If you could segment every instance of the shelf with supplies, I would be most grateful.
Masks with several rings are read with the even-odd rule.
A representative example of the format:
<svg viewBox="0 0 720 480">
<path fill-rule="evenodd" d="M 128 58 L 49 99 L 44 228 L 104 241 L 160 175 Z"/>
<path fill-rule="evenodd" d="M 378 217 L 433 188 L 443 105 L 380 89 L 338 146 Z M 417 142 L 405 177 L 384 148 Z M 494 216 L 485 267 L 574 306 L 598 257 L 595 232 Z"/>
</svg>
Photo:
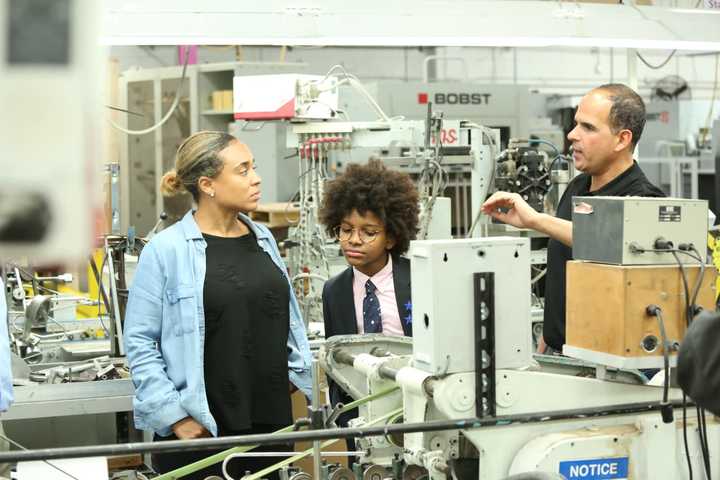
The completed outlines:
<svg viewBox="0 0 720 480">
<path fill-rule="evenodd" d="M 304 63 L 284 62 L 221 62 L 217 63 L 201 63 L 187 66 L 185 79 L 181 87 L 182 65 L 146 69 L 132 68 L 121 73 L 118 78 L 118 107 L 142 114 L 140 115 L 125 115 L 117 120 L 123 127 L 139 130 L 158 123 L 168 110 L 180 87 L 179 106 L 168 121 L 148 135 L 138 136 L 121 136 L 119 166 L 120 175 L 119 190 L 119 231 L 124 232 L 132 225 L 140 236 L 147 234 L 156 224 L 164 209 L 160 187 L 160 177 L 173 166 L 177 146 L 191 134 L 203 130 L 228 132 L 234 121 L 232 101 L 233 77 L 240 75 L 250 75 L 304 72 L 308 66 Z"/>
</svg>

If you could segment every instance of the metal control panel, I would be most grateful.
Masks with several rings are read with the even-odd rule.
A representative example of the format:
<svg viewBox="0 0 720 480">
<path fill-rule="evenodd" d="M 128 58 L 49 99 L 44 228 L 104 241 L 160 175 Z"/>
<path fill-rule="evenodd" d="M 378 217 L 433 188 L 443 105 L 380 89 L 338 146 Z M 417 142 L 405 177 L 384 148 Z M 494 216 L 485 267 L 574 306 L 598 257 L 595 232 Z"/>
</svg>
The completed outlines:
<svg viewBox="0 0 720 480">
<path fill-rule="evenodd" d="M 656 239 L 661 238 L 672 242 L 676 249 L 682 244 L 692 244 L 703 256 L 706 249 L 708 225 L 708 202 L 704 200 L 694 200 L 675 198 L 616 197 L 573 197 L 573 259 L 623 265 L 652 265 L 673 264 L 677 262 L 670 252 L 654 252 Z M 683 263 L 698 263 L 694 259 L 687 255 L 678 255 Z"/>
<path fill-rule="evenodd" d="M 413 358 L 414 367 L 436 374 L 445 374 L 475 371 L 476 340 L 475 326 L 476 302 L 476 273 L 493 273 L 493 301 L 484 306 L 494 310 L 480 313 L 494 317 L 493 335 L 495 368 L 518 368 L 529 364 L 531 359 L 530 284 L 530 244 L 527 238 L 494 237 L 470 239 L 413 241 L 410 248 L 412 286 Z M 488 335 L 487 331 L 477 334 Z"/>
</svg>

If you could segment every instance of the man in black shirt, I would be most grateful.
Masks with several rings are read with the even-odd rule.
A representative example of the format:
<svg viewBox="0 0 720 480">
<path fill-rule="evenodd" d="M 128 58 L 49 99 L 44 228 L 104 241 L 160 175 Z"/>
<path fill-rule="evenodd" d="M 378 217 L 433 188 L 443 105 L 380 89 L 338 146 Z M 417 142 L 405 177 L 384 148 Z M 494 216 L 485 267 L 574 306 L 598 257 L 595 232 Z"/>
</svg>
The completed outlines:
<svg viewBox="0 0 720 480">
<path fill-rule="evenodd" d="M 555 217 L 535 211 L 516 193 L 496 192 L 483 205 L 483 211 L 494 218 L 519 228 L 530 228 L 550 236 L 547 251 L 547 264 L 543 336 L 538 349 L 540 353 L 561 352 L 565 339 L 566 262 L 572 259 L 572 196 L 643 196 L 656 197 L 665 196 L 662 191 L 650 183 L 632 157 L 634 149 L 641 136 L 645 122 L 645 106 L 640 96 L 627 86 L 620 84 L 607 84 L 591 90 L 582 98 L 575 115 L 576 126 L 567 136 L 572 143 L 574 167 L 581 173 L 570 182 L 559 203 Z"/>
</svg>

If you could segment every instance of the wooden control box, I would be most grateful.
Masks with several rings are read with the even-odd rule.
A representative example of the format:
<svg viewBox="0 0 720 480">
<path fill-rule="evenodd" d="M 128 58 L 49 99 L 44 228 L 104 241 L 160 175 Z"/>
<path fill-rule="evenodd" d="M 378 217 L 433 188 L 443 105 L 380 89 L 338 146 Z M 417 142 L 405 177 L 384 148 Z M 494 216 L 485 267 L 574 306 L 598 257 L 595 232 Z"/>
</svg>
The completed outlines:
<svg viewBox="0 0 720 480">
<path fill-rule="evenodd" d="M 662 310 L 665 327 L 669 341 L 681 341 L 686 331 L 685 296 L 681 271 L 678 266 L 663 265 L 623 266 L 570 260 L 567 264 L 566 327 L 566 344 L 563 349 L 565 355 L 616 368 L 662 368 L 663 351 L 658 319 L 647 314 L 646 307 L 651 304 L 658 305 Z M 712 265 L 707 265 L 697 298 L 697 303 L 706 309 L 714 310 L 716 294 L 715 287 L 717 272 Z M 691 295 L 700 273 L 700 266 L 684 265 Z M 657 347 L 651 350 L 653 340 L 657 341 Z"/>
</svg>

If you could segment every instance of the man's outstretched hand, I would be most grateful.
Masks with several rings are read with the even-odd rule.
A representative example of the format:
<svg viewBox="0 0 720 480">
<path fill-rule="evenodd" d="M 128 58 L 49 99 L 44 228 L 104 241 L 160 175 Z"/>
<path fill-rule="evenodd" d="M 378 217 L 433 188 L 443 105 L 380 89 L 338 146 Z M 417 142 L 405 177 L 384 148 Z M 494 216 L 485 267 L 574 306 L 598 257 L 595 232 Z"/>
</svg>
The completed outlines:
<svg viewBox="0 0 720 480">
<path fill-rule="evenodd" d="M 535 210 L 517 193 L 504 192 L 500 191 L 495 193 L 482 204 L 482 212 L 504 223 L 509 224 L 518 228 L 527 228 L 536 229 L 540 214 Z"/>
</svg>

